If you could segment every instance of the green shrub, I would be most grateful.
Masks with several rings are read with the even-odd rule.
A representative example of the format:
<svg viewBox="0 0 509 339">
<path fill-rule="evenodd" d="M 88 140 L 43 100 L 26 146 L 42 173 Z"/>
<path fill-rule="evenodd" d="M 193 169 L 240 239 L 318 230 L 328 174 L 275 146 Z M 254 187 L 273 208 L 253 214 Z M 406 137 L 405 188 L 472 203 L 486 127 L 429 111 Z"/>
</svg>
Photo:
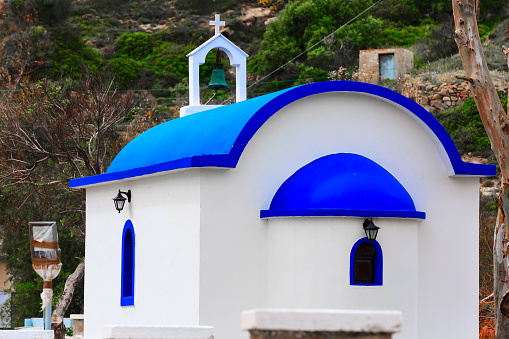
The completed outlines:
<svg viewBox="0 0 509 339">
<path fill-rule="evenodd" d="M 49 74 L 54 77 L 57 78 L 63 75 L 75 79 L 79 78 L 81 75 L 80 67 L 83 65 L 92 70 L 96 70 L 102 67 L 103 61 L 101 52 L 90 46 L 85 44 L 83 44 L 79 50 L 77 50 L 62 48 L 57 49 L 52 56 L 52 60 L 53 64 Z"/>
<path fill-rule="evenodd" d="M 214 12 L 220 12 L 239 4 L 243 1 L 239 0 L 215 0 L 211 1 L 195 0 L 175 0 L 175 7 L 180 10 L 188 10 L 194 13 L 201 14 L 201 15 L 210 14 Z"/>
<path fill-rule="evenodd" d="M 416 57 L 419 61 L 421 63 L 432 61 L 447 57 L 457 53 L 458 51 L 456 43 L 453 37 L 454 31 L 454 22 L 452 17 L 447 17 L 440 26 L 430 28 L 430 32 L 423 38 L 417 39 L 415 45 L 416 53 Z"/>
<path fill-rule="evenodd" d="M 113 58 L 108 61 L 108 65 L 112 68 L 115 78 L 120 84 L 125 85 L 133 81 L 139 77 L 141 73 L 142 67 L 141 63 L 133 59 L 129 58 Z"/>
<path fill-rule="evenodd" d="M 172 75 L 179 78 L 184 77 L 188 75 L 188 59 L 186 55 L 195 49 L 195 46 L 190 44 L 186 46 L 169 42 L 160 45 L 156 48 L 154 48 L 152 53 L 145 58 L 145 65 L 157 73 L 162 73 L 167 71 Z"/>
<path fill-rule="evenodd" d="M 272 71 L 314 45 L 346 23 L 371 4 L 371 0 L 352 0 L 340 1 L 318 0 L 314 1 L 304 0 L 296 0 L 288 4 L 280 13 L 278 20 L 272 22 L 267 28 L 260 46 L 259 54 L 256 59 L 257 66 L 251 61 L 250 70 L 256 69 L 263 74 Z M 302 66 L 289 65 L 278 75 L 288 79 L 293 77 L 304 78 L 308 75 L 299 73 L 311 68 L 321 69 L 325 72 L 336 69 L 340 66 L 349 66 L 357 63 L 359 49 L 374 48 L 379 47 L 382 29 L 383 21 L 370 15 L 364 15 L 356 20 L 311 49 L 295 62 L 306 64 Z"/>
<path fill-rule="evenodd" d="M 116 50 L 115 57 L 127 57 L 132 58 L 139 61 L 142 60 L 152 53 L 153 50 L 160 42 L 158 38 L 148 33 L 125 33 L 120 36 L 115 45 Z"/>
<path fill-rule="evenodd" d="M 372 14 L 376 17 L 388 22 L 399 23 L 402 25 L 414 25 L 418 24 L 421 15 L 420 14 L 417 6 L 413 0 L 384 0 L 372 9 Z"/>
<path fill-rule="evenodd" d="M 452 138 L 460 154 L 469 153 L 492 159 L 490 160 L 495 161 L 491 148 L 490 142 L 487 135 L 479 114 L 475 103 L 473 99 L 469 98 L 460 106 L 451 108 L 437 113 L 435 116 Z M 507 107 L 507 96 L 499 92 L 503 107 Z"/>
<path fill-rule="evenodd" d="M 381 35 L 383 41 L 386 46 L 404 47 L 408 47 L 413 45 L 417 39 L 424 39 L 431 33 L 431 29 L 435 26 L 429 23 L 426 23 L 419 26 L 408 26 L 390 25 L 384 28 Z"/>
<path fill-rule="evenodd" d="M 63 22 L 76 11 L 76 9 L 72 0 L 36 0 L 35 4 L 39 21 L 43 23 L 46 26 L 50 27 L 58 25 Z"/>
</svg>

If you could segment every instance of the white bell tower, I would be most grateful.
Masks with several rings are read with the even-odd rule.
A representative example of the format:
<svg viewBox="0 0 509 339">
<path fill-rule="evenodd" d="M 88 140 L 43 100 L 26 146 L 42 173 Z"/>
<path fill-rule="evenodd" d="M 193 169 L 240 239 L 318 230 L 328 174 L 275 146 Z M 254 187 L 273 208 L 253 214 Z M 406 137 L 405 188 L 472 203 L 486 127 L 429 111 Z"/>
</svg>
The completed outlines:
<svg viewBox="0 0 509 339">
<path fill-rule="evenodd" d="M 226 53 L 230 61 L 230 65 L 235 67 L 236 73 L 236 102 L 246 100 L 246 78 L 247 74 L 246 67 L 246 59 L 248 55 L 219 32 L 220 26 L 224 26 L 225 22 L 220 20 L 220 15 L 216 13 L 214 21 L 210 21 L 210 24 L 215 26 L 215 34 L 214 36 L 187 55 L 189 59 L 189 106 L 182 107 L 180 111 L 180 117 L 198 112 L 218 107 L 221 105 L 202 105 L 200 101 L 199 66 L 205 63 L 205 59 L 209 51 L 214 48 L 219 48 Z"/>
</svg>

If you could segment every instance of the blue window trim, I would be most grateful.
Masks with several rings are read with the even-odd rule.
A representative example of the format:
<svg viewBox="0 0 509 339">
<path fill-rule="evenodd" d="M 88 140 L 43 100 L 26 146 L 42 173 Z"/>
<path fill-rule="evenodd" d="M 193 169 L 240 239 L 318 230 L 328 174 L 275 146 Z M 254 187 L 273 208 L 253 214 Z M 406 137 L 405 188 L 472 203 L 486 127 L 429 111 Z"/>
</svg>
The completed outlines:
<svg viewBox="0 0 509 339">
<path fill-rule="evenodd" d="M 124 226 L 122 234 L 122 244 L 121 253 L 122 257 L 121 266 L 121 293 L 120 306 L 130 306 L 134 305 L 134 291 L 135 269 L 135 233 L 133 225 L 131 220 L 127 220 Z M 131 266 L 132 264 L 131 272 L 131 276 L 126 276 L 126 272 L 124 272 L 124 263 L 127 258 L 125 258 L 125 252 L 126 240 L 131 242 L 132 248 L 132 259 Z M 130 279 L 131 285 L 130 283 L 131 289 L 129 296 L 125 297 L 124 284 L 125 279 Z M 126 239 L 127 230 L 130 230 L 131 235 L 131 239 Z"/>
<path fill-rule="evenodd" d="M 383 286 L 383 255 L 381 247 L 379 243 L 375 240 L 371 243 L 375 248 L 375 282 L 372 284 L 368 284 L 354 283 L 353 275 L 354 269 L 354 262 L 355 252 L 359 246 L 363 243 L 370 242 L 366 237 L 360 239 L 356 242 L 352 248 L 350 256 L 350 285 L 363 286 Z"/>
</svg>

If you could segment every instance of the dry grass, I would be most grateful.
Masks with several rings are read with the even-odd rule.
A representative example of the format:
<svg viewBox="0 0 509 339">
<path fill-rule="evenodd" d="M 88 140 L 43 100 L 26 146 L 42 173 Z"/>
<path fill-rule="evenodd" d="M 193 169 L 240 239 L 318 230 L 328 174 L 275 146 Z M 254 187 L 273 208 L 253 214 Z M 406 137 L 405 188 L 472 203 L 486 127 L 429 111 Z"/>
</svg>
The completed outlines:
<svg viewBox="0 0 509 339">
<path fill-rule="evenodd" d="M 479 339 L 495 339 L 495 326 L 493 310 L 493 300 L 487 303 L 479 302 Z"/>
</svg>

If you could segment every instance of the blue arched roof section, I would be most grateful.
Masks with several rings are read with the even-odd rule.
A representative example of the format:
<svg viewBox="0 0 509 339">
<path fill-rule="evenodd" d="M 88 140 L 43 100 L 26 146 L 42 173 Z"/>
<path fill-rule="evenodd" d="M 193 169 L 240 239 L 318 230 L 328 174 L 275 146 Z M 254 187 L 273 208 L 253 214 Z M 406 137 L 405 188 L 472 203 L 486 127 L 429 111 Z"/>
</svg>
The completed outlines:
<svg viewBox="0 0 509 339">
<path fill-rule="evenodd" d="M 414 203 L 410 195 L 394 176 L 375 162 L 361 155 L 348 153 L 339 153 L 325 156 L 317 159 L 299 169 L 282 184 L 275 194 L 268 210 L 262 210 L 260 214 L 261 218 L 274 217 L 303 216 L 344 216 L 408 218 L 425 219 L 425 213 L 416 210 Z"/>
<path fill-rule="evenodd" d="M 176 119 L 159 125 L 141 134 L 120 151 L 104 174 L 71 180 L 70 187 L 77 187 L 178 169 L 194 167 L 213 167 L 234 168 L 247 144 L 262 125 L 274 114 L 286 105 L 311 95 L 330 92 L 353 92 L 370 94 L 393 102 L 407 109 L 431 131 L 443 146 L 451 163 L 455 175 L 495 175 L 495 166 L 469 163 L 463 163 L 453 142 L 445 130 L 435 118 L 415 102 L 389 89 L 366 83 L 341 81 L 315 83 L 294 87 L 244 101 Z"/>
</svg>

